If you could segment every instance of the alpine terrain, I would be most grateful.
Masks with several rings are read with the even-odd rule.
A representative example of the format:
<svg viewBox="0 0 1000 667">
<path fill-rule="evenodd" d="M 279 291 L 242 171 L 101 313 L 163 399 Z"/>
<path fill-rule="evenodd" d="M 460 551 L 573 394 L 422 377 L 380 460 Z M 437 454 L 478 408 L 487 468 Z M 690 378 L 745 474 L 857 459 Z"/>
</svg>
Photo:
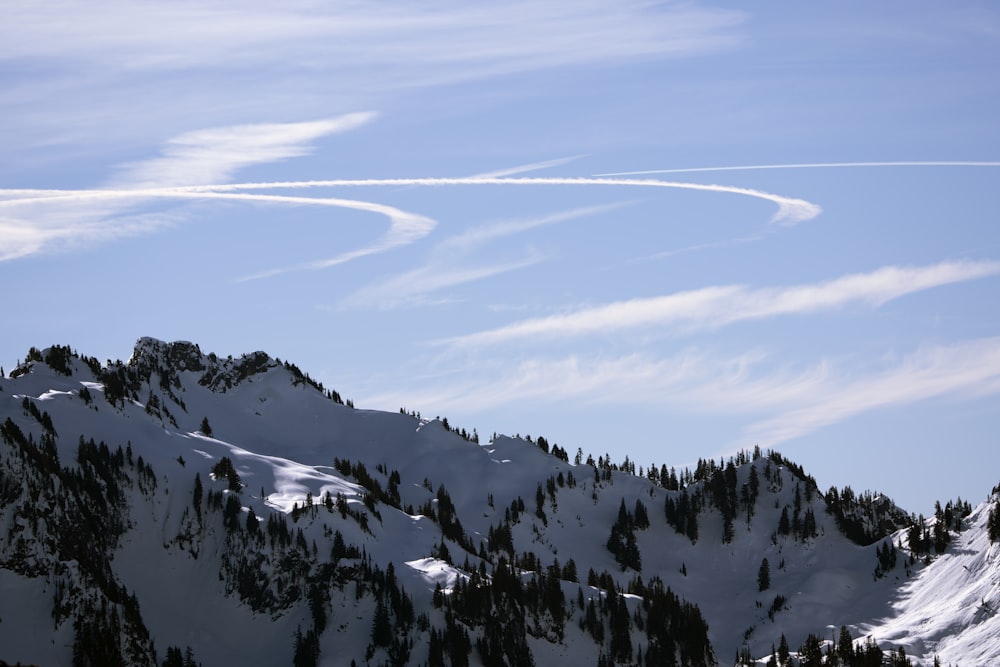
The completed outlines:
<svg viewBox="0 0 1000 667">
<path fill-rule="evenodd" d="M 63 345 L 29 350 L 23 362 L 0 377 L 0 662 L 42 665 L 453 665 L 958 665 L 976 667 L 1000 664 L 1000 487 L 978 500 L 943 499 L 932 516 L 915 516 L 875 492 L 820 487 L 809 473 L 777 452 L 756 450 L 683 470 L 565 449 L 541 436 L 487 436 L 402 408 L 398 413 L 361 410 L 293 365 L 260 352 L 220 357 L 191 343 L 141 338 L 127 361 L 98 361 Z"/>
</svg>

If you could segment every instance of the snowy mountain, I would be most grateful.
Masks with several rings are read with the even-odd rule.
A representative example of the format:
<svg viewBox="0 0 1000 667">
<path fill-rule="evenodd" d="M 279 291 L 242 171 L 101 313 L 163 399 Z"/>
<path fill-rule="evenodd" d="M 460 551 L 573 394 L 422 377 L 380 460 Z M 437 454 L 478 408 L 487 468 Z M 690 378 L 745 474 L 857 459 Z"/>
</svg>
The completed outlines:
<svg viewBox="0 0 1000 667">
<path fill-rule="evenodd" d="M 30 350 L 24 362 L 0 380 L 0 661 L 45 665 L 343 665 L 766 664 L 788 656 L 789 664 L 1000 665 L 1000 544 L 998 493 L 977 507 L 956 499 L 927 519 L 912 517 L 883 496 L 844 489 L 820 490 L 811 476 L 776 452 L 746 452 L 727 461 L 701 461 L 694 470 L 642 469 L 550 445 L 544 438 L 495 436 L 488 442 L 441 419 L 357 409 L 292 365 L 260 352 L 225 358 L 203 353 L 196 344 L 142 338 L 127 362 L 100 362 L 61 346 Z"/>
</svg>

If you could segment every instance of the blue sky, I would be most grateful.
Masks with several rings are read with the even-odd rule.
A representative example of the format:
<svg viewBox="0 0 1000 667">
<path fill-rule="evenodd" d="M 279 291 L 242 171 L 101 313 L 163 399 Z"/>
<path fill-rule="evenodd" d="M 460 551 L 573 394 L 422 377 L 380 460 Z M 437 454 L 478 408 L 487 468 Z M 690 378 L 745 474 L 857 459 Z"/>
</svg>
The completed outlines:
<svg viewBox="0 0 1000 667">
<path fill-rule="evenodd" d="M 1000 479 L 1000 238 L 996 195 L 1000 181 L 1000 11 L 990 2 L 852 2 L 820 7 L 799 3 L 513 2 L 487 8 L 458 3 L 175 2 L 14 2 L 5 5 L 0 38 L 0 274 L 3 285 L 0 360 L 9 370 L 29 347 L 63 343 L 102 359 L 127 357 L 138 336 L 190 340 L 222 355 L 262 350 L 294 363 L 365 408 L 416 410 L 482 433 L 540 434 L 569 450 L 680 467 L 759 445 L 780 450 L 829 485 L 886 491 L 912 512 L 930 512 L 934 499 L 982 499 Z"/>
</svg>

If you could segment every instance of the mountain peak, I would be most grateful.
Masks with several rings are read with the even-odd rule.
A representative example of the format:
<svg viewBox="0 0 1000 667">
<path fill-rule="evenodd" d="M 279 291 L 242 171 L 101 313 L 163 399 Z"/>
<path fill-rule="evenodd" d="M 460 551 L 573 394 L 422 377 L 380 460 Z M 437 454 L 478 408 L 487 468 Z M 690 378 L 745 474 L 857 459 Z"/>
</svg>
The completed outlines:
<svg viewBox="0 0 1000 667">
<path fill-rule="evenodd" d="M 262 351 L 245 353 L 236 358 L 229 356 L 221 358 L 214 353 L 204 354 L 199 345 L 188 341 L 167 342 L 148 336 L 138 338 L 127 366 L 136 371 L 140 377 L 147 381 L 154 371 L 166 378 L 169 384 L 180 385 L 179 375 L 186 372 L 201 373 L 196 382 L 214 392 L 225 392 L 250 377 L 264 373 L 271 369 L 281 366 L 280 362 Z M 293 383 L 305 381 L 306 377 L 295 367 L 284 364 L 293 376 Z"/>
<path fill-rule="evenodd" d="M 152 337 L 140 337 L 136 342 L 133 353 L 129 361 L 129 365 L 146 365 L 154 367 L 163 366 L 180 370 L 202 371 L 207 367 L 206 358 L 197 344 L 186 341 L 165 342 Z"/>
</svg>

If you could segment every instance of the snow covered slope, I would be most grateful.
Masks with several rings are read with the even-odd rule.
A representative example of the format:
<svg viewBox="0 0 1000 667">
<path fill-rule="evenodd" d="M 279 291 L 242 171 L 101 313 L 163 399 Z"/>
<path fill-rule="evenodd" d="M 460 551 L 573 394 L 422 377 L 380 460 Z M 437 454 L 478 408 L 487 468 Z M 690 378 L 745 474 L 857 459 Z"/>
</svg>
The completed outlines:
<svg viewBox="0 0 1000 667">
<path fill-rule="evenodd" d="M 966 530 L 959 534 L 944 554 L 901 586 L 892 601 L 889 616 L 864 626 L 864 631 L 879 642 L 903 646 L 907 654 L 919 656 L 937 655 L 942 664 L 969 665 L 1000 665 L 1000 544 L 989 542 L 986 526 L 990 510 L 996 506 L 995 502 L 981 505 L 968 517 Z"/>
<path fill-rule="evenodd" d="M 843 490 L 819 491 L 812 477 L 774 452 L 748 452 L 727 462 L 703 461 L 695 471 L 653 470 L 637 475 L 634 464 L 576 460 L 545 441 L 498 436 L 487 443 L 444 420 L 356 409 L 294 366 L 260 352 L 225 358 L 203 353 L 196 344 L 142 338 L 128 362 L 101 363 L 59 346 L 35 351 L 0 386 L 0 660 L 50 665 L 95 664 L 201 664 L 511 664 L 731 664 L 736 655 L 765 657 L 785 639 L 794 652 L 811 634 L 826 639 L 843 626 L 856 641 L 870 636 L 886 649 L 902 646 L 915 664 L 930 664 L 934 657 L 964 665 L 1000 664 L 996 546 L 986 538 L 987 504 L 952 522 L 962 525 L 941 556 L 912 558 L 904 544 L 911 519 L 887 499 Z"/>
</svg>

